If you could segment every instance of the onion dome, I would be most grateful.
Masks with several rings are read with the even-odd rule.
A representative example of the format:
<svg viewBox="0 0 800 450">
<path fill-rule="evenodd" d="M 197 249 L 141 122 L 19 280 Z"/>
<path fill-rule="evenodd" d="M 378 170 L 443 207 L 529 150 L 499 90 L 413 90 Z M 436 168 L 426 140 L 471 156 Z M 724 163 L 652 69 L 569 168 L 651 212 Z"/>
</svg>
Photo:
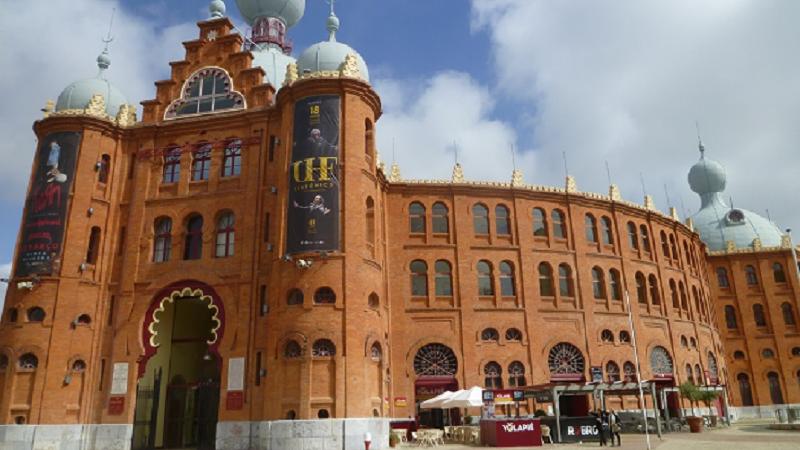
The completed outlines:
<svg viewBox="0 0 800 450">
<path fill-rule="evenodd" d="M 297 23 L 304 15 L 306 0 L 237 0 L 237 5 L 241 14 L 248 24 L 253 26 L 257 19 L 267 17 L 280 19 L 286 27 L 291 27 Z"/>
<path fill-rule="evenodd" d="M 728 249 L 728 241 L 738 248 L 753 248 L 757 239 L 762 247 L 776 247 L 781 246 L 783 234 L 777 226 L 767 219 L 753 212 L 726 205 L 721 195 L 726 186 L 726 173 L 724 167 L 717 162 L 704 157 L 705 148 L 700 143 L 701 159 L 689 170 L 688 179 L 691 189 L 701 197 L 701 209 L 691 217 L 696 230 L 710 251 L 723 251 Z"/>
<path fill-rule="evenodd" d="M 297 63 L 299 75 L 303 76 L 307 74 L 323 72 L 338 72 L 349 55 L 355 57 L 361 76 L 364 80 L 369 81 L 368 68 L 363 58 L 354 49 L 347 45 L 336 41 L 336 33 L 339 29 L 341 23 L 332 10 L 327 20 L 327 28 L 329 32 L 329 39 L 313 45 L 304 51 L 299 57 Z"/>
<path fill-rule="evenodd" d="M 213 0 L 209 6 L 210 19 L 215 19 L 225 17 L 226 11 L 226 6 L 223 0 Z"/>
<path fill-rule="evenodd" d="M 107 48 L 97 57 L 97 64 L 99 69 L 98 76 L 74 82 L 65 88 L 58 97 L 55 108 L 56 112 L 71 110 L 82 110 L 86 109 L 94 95 L 102 95 L 105 102 L 106 113 L 111 117 L 116 117 L 121 107 L 127 104 L 125 96 L 104 77 L 104 72 L 110 67 L 111 61 Z"/>
</svg>

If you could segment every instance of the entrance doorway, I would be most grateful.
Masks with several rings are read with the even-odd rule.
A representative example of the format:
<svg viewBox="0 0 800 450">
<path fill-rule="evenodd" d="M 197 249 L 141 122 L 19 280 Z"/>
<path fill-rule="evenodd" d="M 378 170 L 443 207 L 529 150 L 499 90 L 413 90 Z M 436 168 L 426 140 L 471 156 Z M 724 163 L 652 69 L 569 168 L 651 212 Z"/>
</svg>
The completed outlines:
<svg viewBox="0 0 800 450">
<path fill-rule="evenodd" d="M 153 322 L 150 326 L 152 344 L 156 351 L 148 361 L 143 375 L 138 381 L 133 440 L 133 449 L 213 449 L 215 445 L 215 436 L 219 403 L 219 391 L 220 365 L 218 358 L 210 351 L 209 343 L 214 341 L 215 327 L 219 323 L 209 306 L 208 298 L 197 296 L 171 296 L 161 301 L 160 306 L 153 311 Z"/>
</svg>

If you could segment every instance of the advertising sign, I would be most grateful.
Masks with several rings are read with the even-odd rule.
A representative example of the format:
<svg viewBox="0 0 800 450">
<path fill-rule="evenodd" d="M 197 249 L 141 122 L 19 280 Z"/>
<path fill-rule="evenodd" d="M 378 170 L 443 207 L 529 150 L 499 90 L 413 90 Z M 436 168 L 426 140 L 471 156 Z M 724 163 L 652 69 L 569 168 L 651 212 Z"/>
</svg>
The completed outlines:
<svg viewBox="0 0 800 450">
<path fill-rule="evenodd" d="M 394 400 L 394 406 L 397 407 L 407 407 L 408 404 L 407 397 L 395 397 Z"/>
<path fill-rule="evenodd" d="M 513 396 L 513 391 L 507 390 L 495 390 L 494 393 L 494 403 L 497 405 L 506 405 L 514 403 Z"/>
<path fill-rule="evenodd" d="M 602 383 L 603 379 L 603 371 L 601 366 L 591 366 L 590 371 L 593 384 L 594 383 Z"/>
<path fill-rule="evenodd" d="M 123 396 L 112 396 L 109 398 L 108 413 L 110 415 L 120 415 L 124 413 L 125 397 Z"/>
<path fill-rule="evenodd" d="M 81 134 L 77 132 L 60 132 L 47 135 L 40 143 L 29 194 L 26 203 L 26 210 L 22 228 L 22 234 L 15 269 L 16 276 L 21 277 L 43 274 L 51 274 L 58 269 L 53 267 L 59 259 L 62 252 L 66 213 L 68 209 L 69 194 L 74 176 L 77 154 L 81 139 Z"/>
<path fill-rule="evenodd" d="M 305 98 L 296 103 L 294 114 L 293 143 L 289 171 L 288 221 L 286 254 L 314 251 L 339 251 L 339 229 L 340 213 L 339 209 L 340 97 L 328 95 Z"/>
</svg>

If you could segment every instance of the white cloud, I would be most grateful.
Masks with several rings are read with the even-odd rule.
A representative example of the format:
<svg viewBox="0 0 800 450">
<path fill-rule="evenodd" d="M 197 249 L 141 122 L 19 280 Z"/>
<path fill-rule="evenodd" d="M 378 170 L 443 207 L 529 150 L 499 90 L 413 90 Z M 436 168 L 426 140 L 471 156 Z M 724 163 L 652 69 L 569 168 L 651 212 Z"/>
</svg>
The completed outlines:
<svg viewBox="0 0 800 450">
<path fill-rule="evenodd" d="M 728 167 L 728 192 L 737 205 L 763 214 L 768 207 L 774 220 L 783 226 L 800 225 L 800 211 L 793 207 L 793 183 L 800 174 L 800 159 L 795 155 L 800 144 L 800 81 L 800 61 L 797 56 L 800 28 L 795 25 L 800 12 L 799 2 L 766 2 L 753 0 L 609 1 L 473 0 L 473 28 L 490 32 L 497 83 L 503 100 L 535 112 L 520 136 L 521 142 L 531 142 L 539 164 L 528 169 L 528 182 L 561 184 L 561 151 L 567 151 L 571 170 L 577 177 L 580 189 L 604 192 L 607 188 L 604 160 L 608 160 L 616 182 L 622 186 L 625 197 L 641 202 L 640 171 L 661 209 L 665 209 L 664 184 L 668 184 L 674 204 L 680 194 L 688 210 L 694 211 L 699 203 L 687 187 L 686 172 L 697 159 L 695 121 L 699 121 L 709 155 Z"/>
<path fill-rule="evenodd" d="M 516 133 L 510 125 L 492 118 L 495 106 L 492 96 L 487 88 L 479 84 L 467 74 L 459 72 L 442 72 L 425 81 L 385 79 L 374 81 L 376 90 L 381 94 L 385 113 L 379 122 L 378 141 L 382 159 L 389 164 L 392 160 L 393 140 L 396 149 L 394 157 L 406 178 L 447 179 L 451 177 L 455 158 L 454 141 L 458 149 L 458 158 L 468 179 L 482 179 L 511 180 L 512 163 L 510 146 L 516 142 Z M 533 154 L 518 157 L 518 164 L 532 164 Z"/>
<path fill-rule="evenodd" d="M 14 14 L 0 14 L 0 42 L 8 43 L 0 53 L 0 83 L 4 88 L 3 100 L 0 104 L 0 134 L 3 138 L 0 148 L 0 201 L 21 205 L 24 199 L 30 166 L 35 150 L 35 137 L 31 129 L 32 123 L 41 118 L 40 110 L 48 99 L 55 100 L 63 88 L 74 81 L 95 76 L 98 70 L 95 61 L 103 46 L 101 40 L 106 34 L 112 9 L 116 8 L 113 35 L 115 39 L 111 46 L 112 65 L 106 77 L 125 94 L 129 103 L 135 104 L 155 96 L 154 81 L 168 77 L 170 61 L 184 58 L 184 51 L 181 42 L 197 37 L 197 28 L 192 22 L 157 29 L 157 22 L 130 14 L 115 0 L 74 0 L 68 1 L 27 1 L 24 6 L 12 8 L 3 1 L 6 10 L 13 9 Z"/>
</svg>

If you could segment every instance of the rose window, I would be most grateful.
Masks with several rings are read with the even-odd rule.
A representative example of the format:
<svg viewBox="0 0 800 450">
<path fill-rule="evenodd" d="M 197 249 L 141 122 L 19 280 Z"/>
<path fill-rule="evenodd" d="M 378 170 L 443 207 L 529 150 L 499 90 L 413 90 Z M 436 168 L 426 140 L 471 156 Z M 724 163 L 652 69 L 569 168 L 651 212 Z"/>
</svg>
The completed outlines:
<svg viewBox="0 0 800 450">
<path fill-rule="evenodd" d="M 669 374 L 673 373 L 673 363 L 669 354 L 665 348 L 657 345 L 651 352 L 650 361 L 652 372 L 659 374 Z"/>
<path fill-rule="evenodd" d="M 549 369 L 551 374 L 581 374 L 584 372 L 585 362 L 583 355 L 577 347 L 567 343 L 559 343 L 550 350 L 548 360 Z"/>
<path fill-rule="evenodd" d="M 414 370 L 417 375 L 440 376 L 451 376 L 455 374 L 457 370 L 457 361 L 455 355 L 451 349 L 443 344 L 433 343 L 422 347 L 417 353 L 414 359 Z"/>
</svg>

